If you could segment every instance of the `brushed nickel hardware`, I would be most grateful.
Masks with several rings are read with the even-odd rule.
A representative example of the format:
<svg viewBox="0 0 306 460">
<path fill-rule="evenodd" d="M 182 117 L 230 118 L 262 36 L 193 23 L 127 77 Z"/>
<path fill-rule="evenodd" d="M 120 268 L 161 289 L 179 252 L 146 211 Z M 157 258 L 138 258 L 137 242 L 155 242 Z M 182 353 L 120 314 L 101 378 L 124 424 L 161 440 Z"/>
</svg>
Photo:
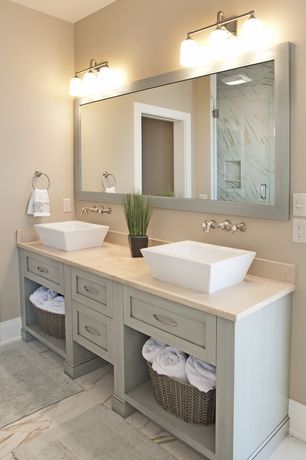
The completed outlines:
<svg viewBox="0 0 306 460">
<path fill-rule="evenodd" d="M 107 190 L 108 188 L 112 188 L 116 186 L 116 181 L 115 176 L 111 173 L 109 171 L 105 170 L 106 171 L 103 171 L 101 183 L 104 190 Z"/>
<path fill-rule="evenodd" d="M 222 11 L 218 11 L 217 16 L 217 21 L 214 23 L 210 25 L 200 28 L 187 32 L 187 38 L 191 38 L 192 35 L 195 35 L 209 29 L 214 28 L 220 28 L 224 26 L 228 26 L 229 24 L 233 24 L 231 30 L 228 27 L 228 31 L 234 34 L 236 34 L 236 21 L 240 19 L 244 18 L 249 15 L 249 19 L 254 19 L 255 17 L 255 11 L 253 10 L 248 11 L 248 12 L 226 19 L 224 14 Z"/>
<path fill-rule="evenodd" d="M 212 220 L 208 221 L 207 219 L 203 221 L 202 226 L 203 231 L 208 232 L 206 233 L 210 232 L 211 229 L 216 229 L 217 227 L 217 222 L 214 220 Z"/>
<path fill-rule="evenodd" d="M 97 289 L 84 285 L 84 290 L 89 293 L 95 295 L 99 295 L 99 291 Z"/>
<path fill-rule="evenodd" d="M 107 214 L 111 214 L 112 210 L 110 207 L 104 208 L 103 204 L 99 206 L 85 207 L 82 208 L 81 212 L 82 216 L 84 214 L 88 215 L 86 214 L 92 213 L 100 215 Z"/>
<path fill-rule="evenodd" d="M 226 220 L 223 222 L 218 224 L 217 227 L 222 230 L 229 231 L 233 230 L 232 229 L 232 225 L 233 226 L 230 220 Z"/>
<path fill-rule="evenodd" d="M 91 72 L 100 70 L 103 67 L 109 67 L 109 65 L 108 61 L 105 61 L 98 63 L 97 62 L 95 59 L 91 59 L 90 62 L 90 66 L 86 68 L 79 71 L 75 72 L 75 75 L 78 76 L 89 71 L 91 71 Z"/>
<path fill-rule="evenodd" d="M 101 333 L 95 328 L 91 326 L 85 325 L 85 330 L 90 334 L 96 336 L 101 336 Z"/>
<path fill-rule="evenodd" d="M 224 231 L 229 232 L 231 231 L 233 234 L 237 232 L 244 232 L 248 229 L 246 223 L 242 222 L 233 224 L 230 220 L 227 219 L 222 222 L 217 224 L 218 223 L 214 220 L 210 220 L 209 222 L 206 218 L 202 223 L 202 227 L 203 231 L 208 232 L 212 229 L 216 229 L 217 228 Z"/>
<path fill-rule="evenodd" d="M 169 326 L 177 326 L 177 322 L 176 322 L 170 318 L 161 315 L 153 314 L 154 319 L 163 324 Z"/>
<path fill-rule="evenodd" d="M 34 190 L 36 188 L 37 180 L 42 176 L 46 177 L 47 181 L 48 181 L 47 190 L 50 188 L 50 179 L 48 175 L 40 170 L 35 170 L 34 173 L 32 180 L 32 186 Z"/>
<path fill-rule="evenodd" d="M 265 200 L 267 197 L 267 184 L 263 183 L 262 185 L 261 183 L 260 190 L 260 195 L 261 199 Z"/>
<path fill-rule="evenodd" d="M 246 224 L 242 222 L 243 223 L 236 223 L 237 232 L 238 231 L 244 232 L 247 231 L 247 226 Z"/>
<path fill-rule="evenodd" d="M 47 268 L 39 266 L 37 266 L 37 270 L 42 273 L 49 273 L 49 270 Z"/>
<path fill-rule="evenodd" d="M 213 118 L 218 119 L 219 117 L 219 109 L 214 109 L 213 108 L 212 113 Z"/>
<path fill-rule="evenodd" d="M 223 222 L 218 224 L 218 228 L 222 230 L 224 230 L 228 232 L 231 231 L 233 234 L 237 232 L 244 232 L 247 230 L 247 226 L 246 224 L 242 222 L 233 224 L 230 220 L 226 220 Z"/>
</svg>

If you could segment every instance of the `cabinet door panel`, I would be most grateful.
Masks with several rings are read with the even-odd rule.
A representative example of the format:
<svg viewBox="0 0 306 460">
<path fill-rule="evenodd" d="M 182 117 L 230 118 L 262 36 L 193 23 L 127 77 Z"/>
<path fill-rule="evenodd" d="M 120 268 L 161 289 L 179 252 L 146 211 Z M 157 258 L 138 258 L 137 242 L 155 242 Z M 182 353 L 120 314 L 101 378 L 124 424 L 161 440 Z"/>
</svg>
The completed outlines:
<svg viewBox="0 0 306 460">
<path fill-rule="evenodd" d="M 88 308 L 73 301 L 73 340 L 104 359 L 112 363 L 111 336 L 111 319 Z"/>
<path fill-rule="evenodd" d="M 150 294 L 144 293 L 135 289 L 125 288 L 124 303 L 124 318 L 125 324 L 129 326 L 163 341 L 168 344 L 172 344 L 182 350 L 199 357 L 213 364 L 216 362 L 216 316 L 201 312 Z"/>
<path fill-rule="evenodd" d="M 102 313 L 112 318 L 112 284 L 110 280 L 94 275 L 82 270 L 72 269 L 72 299 L 92 309 L 93 309 L 99 313 Z"/>
</svg>

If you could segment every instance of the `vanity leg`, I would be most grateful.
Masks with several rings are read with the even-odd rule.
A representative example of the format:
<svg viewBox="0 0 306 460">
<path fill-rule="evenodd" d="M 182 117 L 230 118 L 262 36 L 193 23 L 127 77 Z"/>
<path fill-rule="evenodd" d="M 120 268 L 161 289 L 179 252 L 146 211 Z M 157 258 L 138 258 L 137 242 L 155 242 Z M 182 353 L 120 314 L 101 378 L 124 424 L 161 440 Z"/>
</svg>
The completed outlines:
<svg viewBox="0 0 306 460">
<path fill-rule="evenodd" d="M 35 340 L 35 337 L 33 336 L 28 332 L 24 329 L 22 327 L 21 332 L 21 336 L 22 340 L 26 342 L 27 343 L 32 341 Z"/>
<path fill-rule="evenodd" d="M 136 411 L 136 409 L 127 403 L 118 396 L 114 394 L 112 398 L 112 410 L 114 411 L 122 417 L 125 418 L 127 417 Z"/>
<path fill-rule="evenodd" d="M 86 361 L 82 363 L 74 364 L 71 363 L 67 360 L 65 360 L 64 366 L 65 372 L 68 376 L 74 379 L 78 378 L 86 374 L 106 365 L 110 363 L 108 363 L 99 357 L 94 358 Z"/>
</svg>

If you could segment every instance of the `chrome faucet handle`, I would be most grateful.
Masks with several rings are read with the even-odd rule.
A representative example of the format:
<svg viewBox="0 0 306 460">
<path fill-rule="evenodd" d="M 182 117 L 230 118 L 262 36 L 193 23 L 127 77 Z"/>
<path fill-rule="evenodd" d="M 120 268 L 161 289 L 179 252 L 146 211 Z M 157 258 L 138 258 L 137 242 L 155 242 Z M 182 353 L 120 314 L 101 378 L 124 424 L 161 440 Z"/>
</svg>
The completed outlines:
<svg viewBox="0 0 306 460">
<path fill-rule="evenodd" d="M 111 214 L 112 210 L 110 207 L 106 208 L 102 205 L 98 206 L 94 206 L 90 207 L 87 206 L 82 208 L 81 213 L 81 215 L 86 214 L 92 213 L 100 215 L 107 214 Z"/>
<path fill-rule="evenodd" d="M 209 221 L 206 219 L 205 219 L 202 224 L 202 230 L 208 233 L 209 231 L 210 233 L 210 229 L 216 229 L 217 227 L 218 226 L 216 221 L 215 220 L 211 220 Z"/>
<path fill-rule="evenodd" d="M 101 216 L 102 215 L 106 213 L 107 214 L 111 214 L 112 210 L 110 207 L 106 208 L 102 205 L 100 207 L 99 205 L 98 212 Z"/>
<path fill-rule="evenodd" d="M 243 222 L 239 223 L 236 223 L 236 227 L 238 231 L 243 232 L 247 231 L 247 224 Z"/>
<path fill-rule="evenodd" d="M 219 224 L 218 223 L 218 227 L 219 229 L 227 231 L 227 232 L 232 230 L 233 226 L 232 222 L 229 220 L 225 220 L 225 221 Z"/>
<path fill-rule="evenodd" d="M 233 234 L 234 234 L 238 232 L 245 232 L 247 229 L 247 225 L 245 223 L 241 222 L 242 223 L 237 223 L 233 225 L 232 224 L 232 229 L 231 229 Z"/>
</svg>

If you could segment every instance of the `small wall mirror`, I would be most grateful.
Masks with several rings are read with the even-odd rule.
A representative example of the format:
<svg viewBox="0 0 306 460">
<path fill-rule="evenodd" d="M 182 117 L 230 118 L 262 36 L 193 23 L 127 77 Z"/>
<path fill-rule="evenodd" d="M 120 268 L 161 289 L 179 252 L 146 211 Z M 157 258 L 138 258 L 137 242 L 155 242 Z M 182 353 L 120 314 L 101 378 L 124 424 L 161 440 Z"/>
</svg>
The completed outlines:
<svg viewBox="0 0 306 460">
<path fill-rule="evenodd" d="M 229 68 L 225 65 L 208 74 L 201 71 L 191 73 L 180 71 L 135 83 L 128 92 L 97 101 L 81 101 L 76 108 L 77 123 L 76 138 L 76 172 L 77 194 L 78 199 L 111 202 L 120 202 L 121 194 L 136 191 L 153 196 L 153 204 L 158 207 L 279 219 L 288 219 L 289 207 L 289 44 L 283 44 L 266 53 L 264 60 L 258 62 L 255 55 L 246 57 L 239 67 Z"/>
</svg>

